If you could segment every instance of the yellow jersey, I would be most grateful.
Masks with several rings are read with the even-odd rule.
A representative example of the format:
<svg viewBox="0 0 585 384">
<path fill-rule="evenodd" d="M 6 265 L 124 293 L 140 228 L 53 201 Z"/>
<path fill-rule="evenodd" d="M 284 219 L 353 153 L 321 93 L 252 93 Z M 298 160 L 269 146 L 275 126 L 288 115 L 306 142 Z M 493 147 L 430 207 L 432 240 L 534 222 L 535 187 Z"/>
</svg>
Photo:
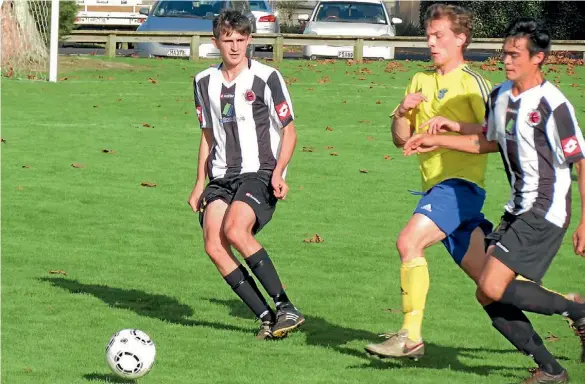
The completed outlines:
<svg viewBox="0 0 585 384">
<path fill-rule="evenodd" d="M 467 65 L 463 65 L 442 76 L 435 71 L 419 72 L 412 79 L 404 95 L 421 91 L 427 101 L 423 101 L 418 107 L 405 114 L 416 133 L 424 133 L 428 127 L 421 129 L 420 125 L 435 116 L 442 116 L 451 120 L 456 121 L 481 124 L 484 119 L 486 103 L 492 87 L 491 83 L 483 77 L 473 71 Z M 464 179 L 484 188 L 487 163 L 487 154 L 472 154 L 440 148 L 431 152 L 418 154 L 422 179 L 423 191 L 427 191 L 435 185 L 445 180 L 455 178 Z M 459 135 L 450 131 L 447 135 Z"/>
</svg>

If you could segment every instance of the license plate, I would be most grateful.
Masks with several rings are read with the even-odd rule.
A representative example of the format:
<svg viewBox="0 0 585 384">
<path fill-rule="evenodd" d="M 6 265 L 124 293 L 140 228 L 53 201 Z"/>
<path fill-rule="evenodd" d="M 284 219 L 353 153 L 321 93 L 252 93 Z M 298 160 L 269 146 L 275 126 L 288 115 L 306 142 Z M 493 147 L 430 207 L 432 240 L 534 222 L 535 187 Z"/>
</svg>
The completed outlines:
<svg viewBox="0 0 585 384">
<path fill-rule="evenodd" d="M 341 51 L 338 53 L 338 57 L 341 58 L 353 58 L 353 52 L 351 51 Z"/>
<path fill-rule="evenodd" d="M 188 56 L 188 54 L 186 50 L 180 49 L 170 49 L 167 51 L 167 55 L 170 56 L 175 56 L 184 57 Z"/>
<path fill-rule="evenodd" d="M 85 23 L 102 24 L 106 24 L 107 20 L 106 18 L 89 17 L 79 18 L 79 23 Z"/>
</svg>

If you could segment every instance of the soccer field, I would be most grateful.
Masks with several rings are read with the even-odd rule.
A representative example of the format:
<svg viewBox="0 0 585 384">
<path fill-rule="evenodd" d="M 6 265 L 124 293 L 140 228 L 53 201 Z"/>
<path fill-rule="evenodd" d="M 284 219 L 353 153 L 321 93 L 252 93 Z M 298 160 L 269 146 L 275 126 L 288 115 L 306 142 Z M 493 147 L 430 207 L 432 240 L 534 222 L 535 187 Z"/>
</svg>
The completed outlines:
<svg viewBox="0 0 585 384">
<path fill-rule="evenodd" d="M 394 241 L 418 200 L 406 190 L 421 188 L 416 157 L 405 158 L 391 143 L 389 113 L 400 100 L 411 76 L 428 64 L 415 62 L 367 63 L 288 61 L 278 64 L 292 95 L 299 141 L 286 178 L 291 188 L 287 200 L 279 202 L 273 221 L 258 236 L 276 264 L 291 299 L 308 318 L 303 328 L 281 341 L 258 342 L 253 336 L 259 325 L 220 276 L 204 252 L 199 222 L 186 203 L 195 179 L 200 132 L 193 105 L 192 76 L 212 63 L 168 60 L 62 58 L 58 84 L 2 79 L 2 384 L 58 384 L 119 382 L 105 364 L 105 347 L 111 335 L 122 328 L 138 328 L 151 335 L 157 346 L 157 359 L 151 372 L 137 383 L 183 384 L 202 383 L 514 383 L 527 376 L 533 363 L 502 339 L 474 298 L 475 285 L 456 266 L 440 244 L 427 251 L 431 280 L 423 329 L 427 355 L 419 362 L 375 359 L 366 355 L 363 346 L 379 340 L 378 333 L 398 330 L 402 322 L 398 256 Z M 585 367 L 578 363 L 579 342 L 561 317 L 528 316 L 576 384 L 585 382 Z M 561 292 L 584 291 L 585 260 L 573 254 L 569 235 L 545 279 L 546 286 Z M 490 155 L 485 212 L 490 220 L 498 221 L 510 192 L 499 156 Z M 547 66 L 549 81 L 557 79 L 576 109 L 578 119 L 585 124 L 583 67 Z M 575 182 L 571 235 L 580 218 L 580 201 Z M 503 72 L 476 68 L 495 83 L 503 81 Z M 317 233 L 325 240 L 321 243 L 303 242 Z"/>
</svg>

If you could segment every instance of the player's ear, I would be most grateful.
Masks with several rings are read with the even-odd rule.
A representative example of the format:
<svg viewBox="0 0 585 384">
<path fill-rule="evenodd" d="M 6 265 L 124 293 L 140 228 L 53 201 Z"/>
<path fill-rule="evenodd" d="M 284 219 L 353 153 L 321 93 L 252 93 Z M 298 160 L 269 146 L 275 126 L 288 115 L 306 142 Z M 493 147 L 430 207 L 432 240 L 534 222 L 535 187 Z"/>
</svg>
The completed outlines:
<svg viewBox="0 0 585 384">
<path fill-rule="evenodd" d="M 213 44 L 215 48 L 219 49 L 217 41 L 215 37 L 212 37 L 211 39 Z"/>
<path fill-rule="evenodd" d="M 456 38 L 457 42 L 457 46 L 459 47 L 463 47 L 466 41 L 466 37 L 465 34 L 458 34 Z"/>
<path fill-rule="evenodd" d="M 542 52 L 538 52 L 531 57 L 531 62 L 536 65 L 540 65 L 544 63 L 545 58 L 545 54 Z"/>
</svg>

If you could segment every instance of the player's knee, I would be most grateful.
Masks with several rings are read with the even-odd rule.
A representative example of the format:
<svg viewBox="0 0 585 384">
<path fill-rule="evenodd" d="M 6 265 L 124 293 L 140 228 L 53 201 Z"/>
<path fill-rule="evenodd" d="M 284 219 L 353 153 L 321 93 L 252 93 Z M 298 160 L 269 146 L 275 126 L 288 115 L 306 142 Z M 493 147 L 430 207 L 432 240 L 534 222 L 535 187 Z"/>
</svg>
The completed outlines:
<svg viewBox="0 0 585 384">
<path fill-rule="evenodd" d="M 417 241 L 414 239 L 407 233 L 402 233 L 398 238 L 396 242 L 396 247 L 399 253 L 402 262 L 406 262 L 418 256 L 419 256 L 420 247 Z"/>
<path fill-rule="evenodd" d="M 205 251 L 212 260 L 214 260 L 222 256 L 225 251 L 223 247 L 222 246 L 220 239 L 214 240 L 210 239 L 206 239 L 204 245 Z"/>
<path fill-rule="evenodd" d="M 488 299 L 495 301 L 500 301 L 503 295 L 503 291 L 499 285 L 491 283 L 488 279 L 481 279 L 479 284 L 479 288 L 482 292 L 484 296 Z"/>
<path fill-rule="evenodd" d="M 476 292 L 476 298 L 479 303 L 484 307 L 492 303 L 494 301 L 488 297 L 480 288 L 481 287 L 477 287 Z"/>
<path fill-rule="evenodd" d="M 237 245 L 244 241 L 247 235 L 248 235 L 248 231 L 243 227 L 239 225 L 234 222 L 230 223 L 227 223 L 224 228 L 224 232 L 225 236 L 230 244 Z"/>
</svg>

